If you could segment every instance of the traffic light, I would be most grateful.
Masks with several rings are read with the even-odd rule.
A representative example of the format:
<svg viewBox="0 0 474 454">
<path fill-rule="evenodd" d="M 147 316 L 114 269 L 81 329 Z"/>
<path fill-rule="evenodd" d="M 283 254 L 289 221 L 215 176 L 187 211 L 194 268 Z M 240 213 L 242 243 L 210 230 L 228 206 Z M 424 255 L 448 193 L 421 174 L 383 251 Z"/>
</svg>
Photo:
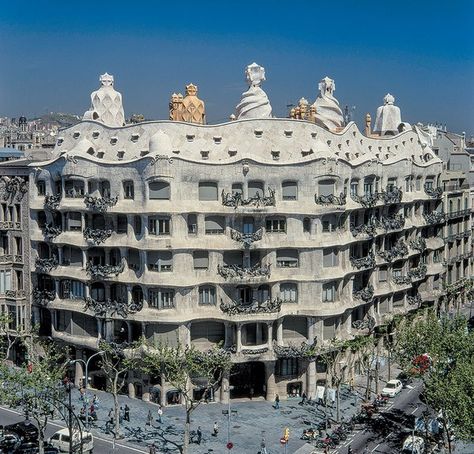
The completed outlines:
<svg viewBox="0 0 474 454">
<path fill-rule="evenodd" d="M 289 428 L 287 427 L 286 429 L 285 427 L 284 436 L 283 438 L 287 441 L 289 440 L 290 434 Z"/>
</svg>

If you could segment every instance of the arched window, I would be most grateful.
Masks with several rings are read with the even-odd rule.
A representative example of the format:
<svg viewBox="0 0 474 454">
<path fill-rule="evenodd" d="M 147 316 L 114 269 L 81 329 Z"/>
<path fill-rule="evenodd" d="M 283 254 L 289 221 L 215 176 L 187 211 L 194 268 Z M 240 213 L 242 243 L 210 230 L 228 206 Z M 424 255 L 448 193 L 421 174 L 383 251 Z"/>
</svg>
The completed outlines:
<svg viewBox="0 0 474 454">
<path fill-rule="evenodd" d="M 161 181 L 149 182 L 149 200 L 170 200 L 170 184 L 167 182 Z"/>
<path fill-rule="evenodd" d="M 215 305 L 216 303 L 216 290 L 214 286 L 209 285 L 199 286 L 199 304 L 202 305 Z"/>
<path fill-rule="evenodd" d="M 303 220 L 303 232 L 308 233 L 310 233 L 311 229 L 311 222 L 310 218 L 306 217 Z"/>
<path fill-rule="evenodd" d="M 286 181 L 282 183 L 282 200 L 297 200 L 297 195 L 298 189 L 297 182 L 295 181 Z"/>
<path fill-rule="evenodd" d="M 204 181 L 199 183 L 199 200 L 202 201 L 217 201 L 218 199 L 218 186 L 217 182 L 208 181 Z"/>
</svg>

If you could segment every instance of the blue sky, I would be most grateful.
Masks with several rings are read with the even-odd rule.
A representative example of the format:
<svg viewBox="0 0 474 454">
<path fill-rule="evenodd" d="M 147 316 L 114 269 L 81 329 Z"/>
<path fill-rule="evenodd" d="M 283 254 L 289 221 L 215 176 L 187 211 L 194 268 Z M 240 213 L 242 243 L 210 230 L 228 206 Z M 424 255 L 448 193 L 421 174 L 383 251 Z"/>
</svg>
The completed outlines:
<svg viewBox="0 0 474 454">
<path fill-rule="evenodd" d="M 50 111 L 82 113 L 89 107 L 89 93 L 98 87 L 98 76 L 106 71 L 115 76 L 115 86 L 123 94 L 126 116 L 140 112 L 153 119 L 166 118 L 170 93 L 183 90 L 187 82 L 198 84 L 200 97 L 206 101 L 208 122 L 212 123 L 226 121 L 246 88 L 243 73 L 244 67 L 254 61 L 266 67 L 267 80 L 264 86 L 277 116 L 287 116 L 286 106 L 304 96 L 312 102 L 316 98 L 318 81 L 327 75 L 336 80 L 336 96 L 342 105 L 356 106 L 355 119 L 360 124 L 368 111 L 373 117 L 386 92 L 392 93 L 401 109 L 403 121 L 446 123 L 451 131 L 474 133 L 474 40 L 471 21 L 474 13 L 474 1 L 353 1 L 207 1 L 181 2 L 141 1 L 8 1 L 0 0 L 0 115 L 35 115 Z"/>
</svg>

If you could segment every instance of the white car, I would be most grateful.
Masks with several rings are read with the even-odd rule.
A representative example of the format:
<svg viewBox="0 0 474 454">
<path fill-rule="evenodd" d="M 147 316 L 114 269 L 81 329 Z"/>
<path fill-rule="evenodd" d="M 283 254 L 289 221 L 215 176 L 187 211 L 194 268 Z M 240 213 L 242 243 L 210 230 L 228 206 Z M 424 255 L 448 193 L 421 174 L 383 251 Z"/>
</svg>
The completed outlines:
<svg viewBox="0 0 474 454">
<path fill-rule="evenodd" d="M 399 393 L 402 391 L 402 384 L 400 380 L 389 380 L 386 385 L 381 392 L 382 396 L 393 397 L 394 397 Z"/>
<path fill-rule="evenodd" d="M 75 430 L 73 433 L 73 444 L 72 442 L 74 452 L 81 452 L 81 443 L 82 445 L 82 452 L 84 453 L 93 454 L 93 437 L 91 433 L 84 431 L 80 432 Z M 69 452 L 70 442 L 69 429 L 65 428 L 58 431 L 48 440 L 51 445 L 59 449 L 60 452 Z"/>
</svg>

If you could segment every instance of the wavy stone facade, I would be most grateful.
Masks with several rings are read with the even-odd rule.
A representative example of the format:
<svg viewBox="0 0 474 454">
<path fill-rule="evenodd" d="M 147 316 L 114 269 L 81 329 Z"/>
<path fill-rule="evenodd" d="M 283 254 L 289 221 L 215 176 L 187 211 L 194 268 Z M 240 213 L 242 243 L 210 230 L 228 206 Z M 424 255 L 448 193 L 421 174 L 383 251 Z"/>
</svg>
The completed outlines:
<svg viewBox="0 0 474 454">
<path fill-rule="evenodd" d="M 412 130 L 387 138 L 364 137 L 352 122 L 337 134 L 306 121 L 278 119 L 252 119 L 211 126 L 162 121 L 113 128 L 87 120 L 63 132 L 54 151 L 54 158 L 31 169 L 31 237 L 35 251 L 31 260 L 37 287 L 36 308 L 43 325 L 51 326 L 51 336 L 75 347 L 77 357 L 88 357 L 97 347 L 98 339 L 133 340 L 143 336 L 152 341 L 193 343 L 201 349 L 220 342 L 232 352 L 235 367 L 229 382 L 234 386 L 231 396 L 286 396 L 303 392 L 314 397 L 317 381 L 325 378 L 316 357 L 303 361 L 299 355 L 307 344 L 327 342 L 333 338 L 349 338 L 387 320 L 390 314 L 405 312 L 420 304 L 437 304 L 442 291 L 443 264 L 438 259 L 444 247 L 439 224 L 427 220 L 441 207 L 441 199 L 432 193 L 439 185 L 442 163 Z M 176 402 L 176 394 L 157 378 L 129 375 L 129 394 L 168 403 Z M 228 379 L 214 398 L 228 399 Z M 94 371 L 96 384 L 100 385 L 100 371 Z"/>
</svg>

